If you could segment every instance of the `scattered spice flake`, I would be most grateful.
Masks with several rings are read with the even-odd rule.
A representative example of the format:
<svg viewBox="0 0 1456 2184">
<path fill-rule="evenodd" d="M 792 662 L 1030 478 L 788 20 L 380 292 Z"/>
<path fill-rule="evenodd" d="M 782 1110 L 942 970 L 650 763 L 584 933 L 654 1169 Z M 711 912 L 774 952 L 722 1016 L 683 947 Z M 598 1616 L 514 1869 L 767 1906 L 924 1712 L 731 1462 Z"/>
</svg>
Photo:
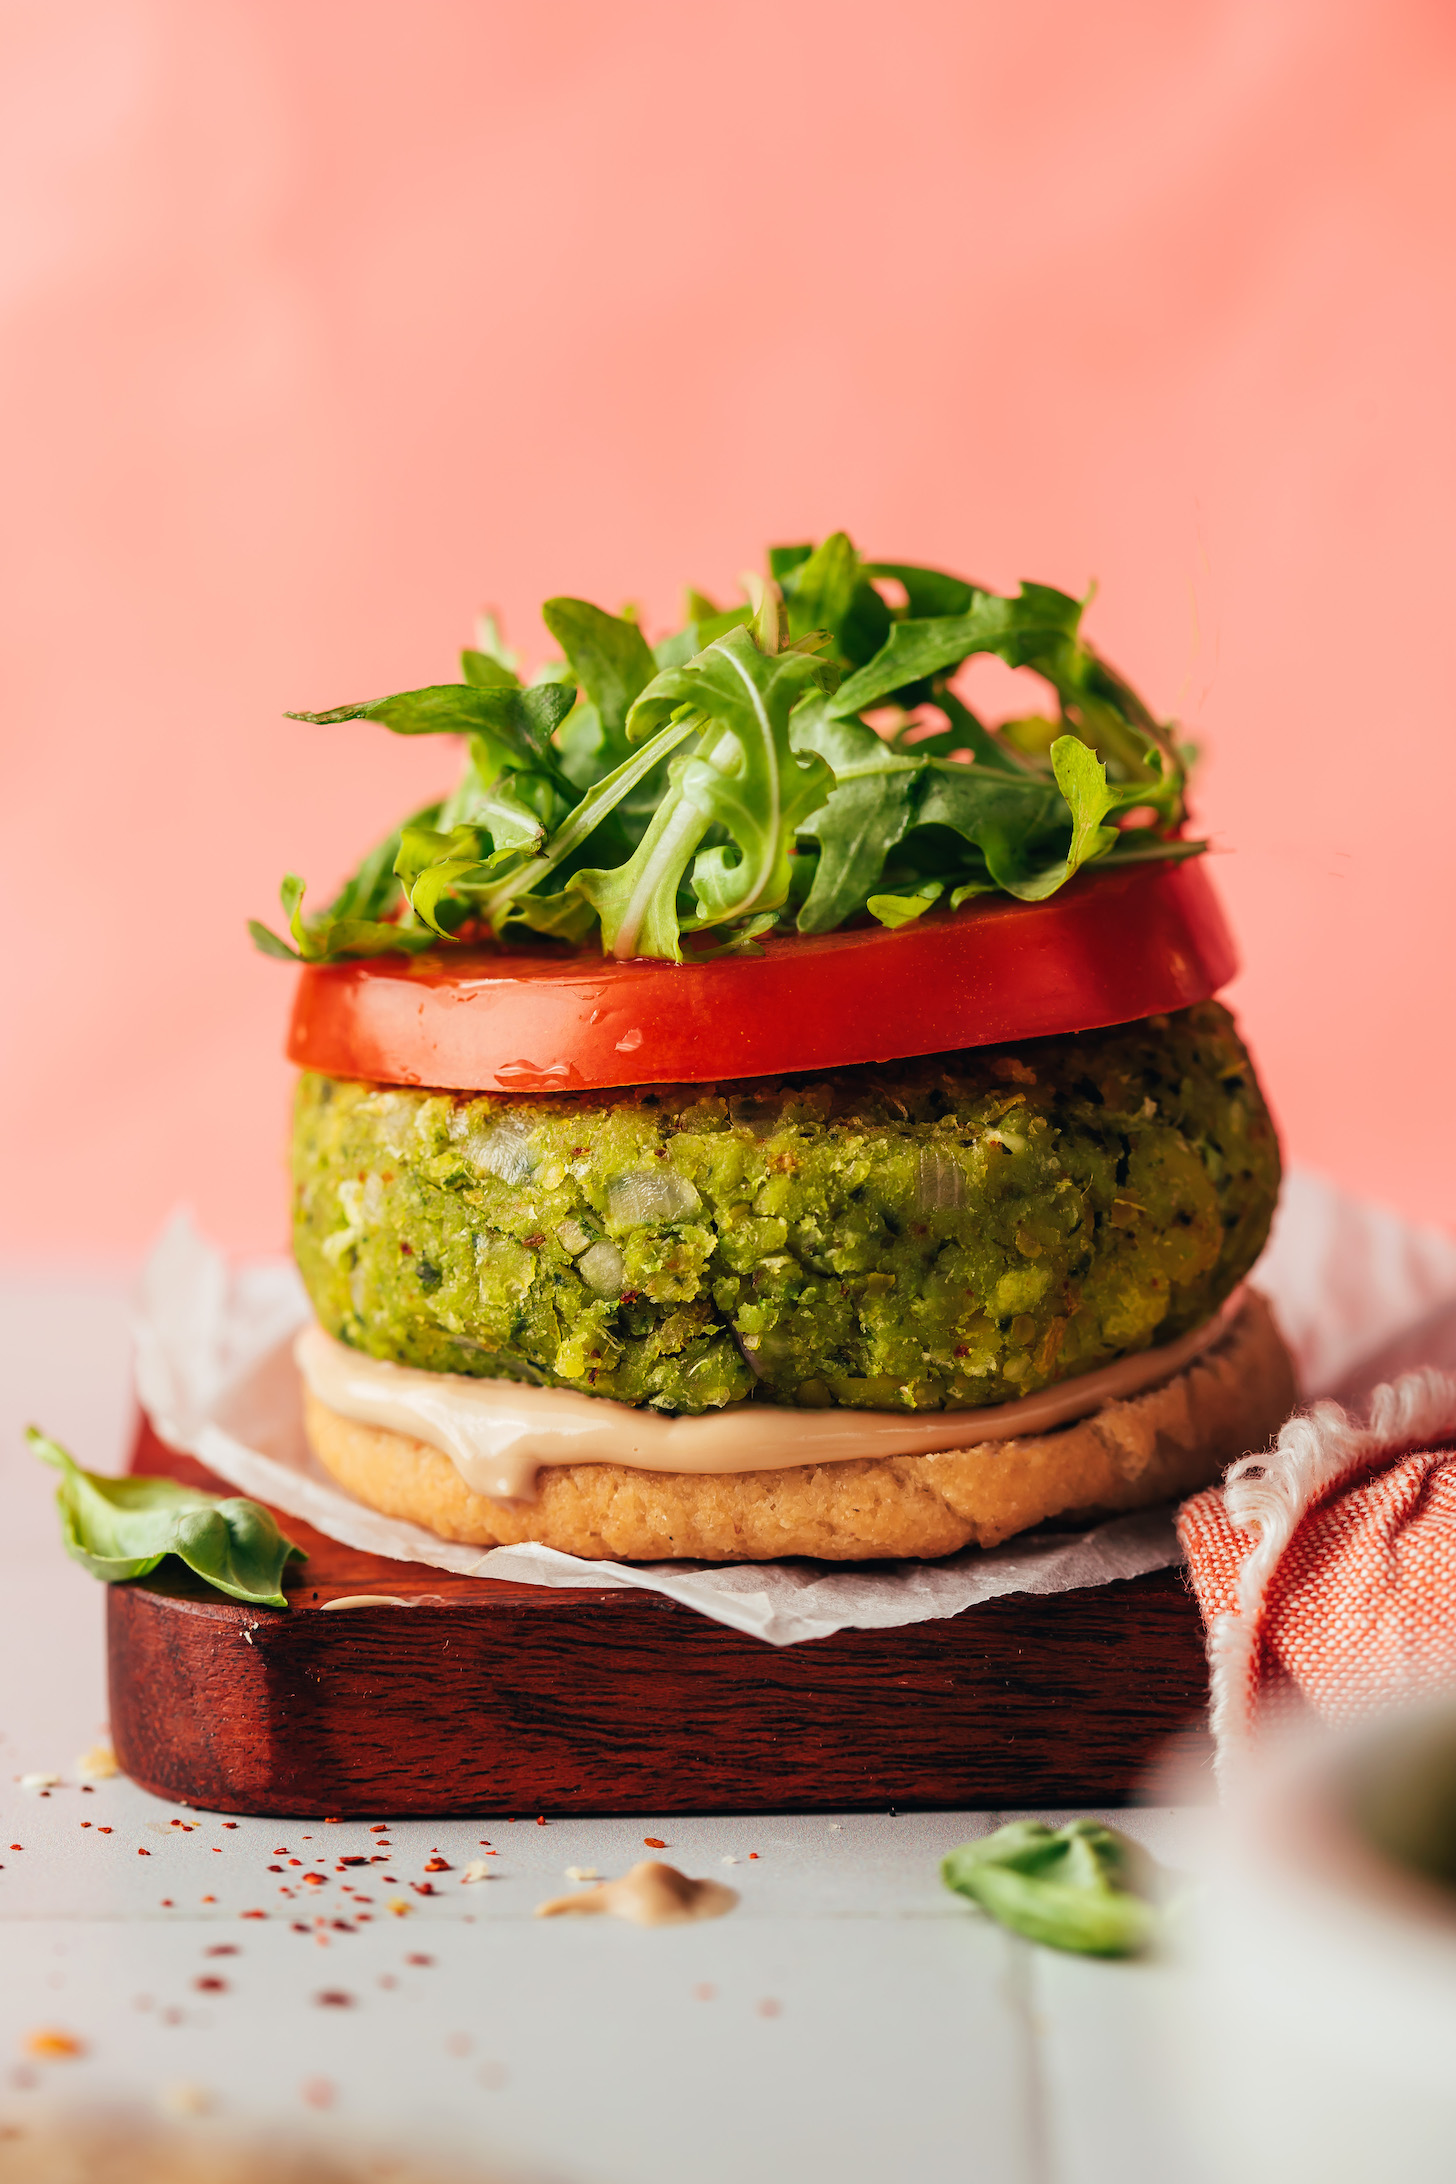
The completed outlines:
<svg viewBox="0 0 1456 2184">
<path fill-rule="evenodd" d="M 151 1855 L 150 1851 L 147 1848 L 139 1846 L 137 1850 L 137 1855 Z"/>
<path fill-rule="evenodd" d="M 412 1881 L 407 1884 L 417 1893 L 423 1896 L 433 1896 L 438 1893 L 434 1887 L 433 1883 L 428 1881 Z"/>
<path fill-rule="evenodd" d="M 240 1823 L 234 1822 L 225 1822 L 221 1825 L 226 1829 L 236 1829 Z"/>
<path fill-rule="evenodd" d="M 342 1816 L 326 1816 L 324 1820 L 324 1824 L 332 1825 L 335 1824 L 342 1824 Z"/>
<path fill-rule="evenodd" d="M 748 1854 L 749 1860 L 756 1860 L 759 1858 L 760 1854 L 753 1852 Z"/>
<path fill-rule="evenodd" d="M 307 1872 L 300 1876 L 304 1885 L 322 1886 L 327 1884 L 327 1876 L 311 1872 Z"/>
<path fill-rule="evenodd" d="M 355 1996 L 343 1990 L 323 1990 L 313 1997 L 316 2006 L 338 2008 L 350 2008 L 355 2006 Z"/>
<path fill-rule="evenodd" d="M 407 1964 L 420 1967 L 433 1967 L 435 1960 L 432 1955 L 416 1953 L 407 1955 L 405 1960 Z"/>
<path fill-rule="evenodd" d="M 240 1952 L 236 1944 L 217 1944 L 208 1946 L 203 1953 L 208 1957 L 237 1956 Z"/>
<path fill-rule="evenodd" d="M 423 1870 L 427 1873 L 442 1872 L 452 1870 L 448 1862 L 437 1855 L 431 1857 L 425 1864 Z"/>
<path fill-rule="evenodd" d="M 335 2085 L 327 2078 L 315 2077 L 305 2081 L 300 2089 L 301 2097 L 306 2104 L 317 2109 L 326 2109 L 333 2106 L 337 2097 Z"/>
<path fill-rule="evenodd" d="M 391 1914 L 398 1917 L 410 1915 L 413 1907 L 405 1899 L 397 1898 L 386 1899 L 385 1907 Z"/>
<path fill-rule="evenodd" d="M 81 1828 L 85 1829 L 93 1827 L 93 1823 L 89 1821 L 81 1821 L 79 1824 Z"/>
<path fill-rule="evenodd" d="M 175 1904 L 173 1899 L 160 1899 L 160 1907 L 167 1908 L 174 1908 Z"/>
<path fill-rule="evenodd" d="M 260 1909 L 243 1910 L 239 1915 L 241 1919 L 261 1920 L 266 1918 L 266 1912 Z"/>
<path fill-rule="evenodd" d="M 216 1895 L 204 1894 L 201 1898 L 202 1904 L 215 1904 L 217 1901 Z"/>
<path fill-rule="evenodd" d="M 158 2097 L 158 2106 L 164 2114 L 178 2118 L 196 2117 L 207 2113 L 213 2105 L 213 2096 L 207 2088 L 191 2081 L 179 2081 L 162 2089 Z"/>
<path fill-rule="evenodd" d="M 8 1847 L 13 1851 L 19 1851 L 24 1847 L 18 1843 L 13 1843 Z M 107 1833 L 112 1832 L 110 1828 L 104 1828 L 99 1831 Z"/>
<path fill-rule="evenodd" d="M 339 1862 L 340 1867 L 357 1867 L 366 1865 L 369 1861 L 367 1856 L 362 1854 L 357 1854 L 342 1857 Z"/>
<path fill-rule="evenodd" d="M 216 1975 L 205 1975 L 194 1979 L 193 1986 L 196 1991 L 221 1993 L 228 1991 L 228 1981 Z"/>
<path fill-rule="evenodd" d="M 548 1824 L 544 1815 L 538 1815 L 535 1823 L 539 1826 L 545 1826 Z"/>
<path fill-rule="evenodd" d="M 662 1838 L 648 1837 L 643 1839 L 644 1846 L 658 1850 L 667 1849 L 668 1845 Z"/>
<path fill-rule="evenodd" d="M 382 1823 L 370 1824 L 370 1831 L 379 1834 L 389 1832 L 388 1824 Z"/>
<path fill-rule="evenodd" d="M 110 1835 L 113 1831 L 111 1826 L 98 1824 L 97 1832 Z M 19 1848 L 20 1846 L 12 1844 L 12 1848 Z"/>
<path fill-rule="evenodd" d="M 29 2033 L 24 2040 L 24 2052 L 33 2059 L 42 2060 L 76 2059 L 85 2053 L 84 2043 L 76 2036 L 66 2031 L 52 2028 L 42 2028 Z"/>
<path fill-rule="evenodd" d="M 765 1998 L 756 2005 L 756 2011 L 761 2017 L 771 2019 L 779 2017 L 782 2013 L 782 2004 L 775 1998 Z"/>
</svg>

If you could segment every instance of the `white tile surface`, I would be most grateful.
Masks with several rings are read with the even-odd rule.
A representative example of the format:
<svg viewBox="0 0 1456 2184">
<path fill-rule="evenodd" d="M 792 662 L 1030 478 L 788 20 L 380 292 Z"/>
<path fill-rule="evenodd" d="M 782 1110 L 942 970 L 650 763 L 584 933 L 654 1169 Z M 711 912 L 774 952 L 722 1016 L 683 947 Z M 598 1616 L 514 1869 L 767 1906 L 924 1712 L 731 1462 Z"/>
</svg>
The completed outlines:
<svg viewBox="0 0 1456 2184">
<path fill-rule="evenodd" d="M 161 1804 L 120 1779 L 83 1790 L 73 1767 L 104 1721 L 101 1591 L 59 1551 L 47 1474 L 18 1447 L 18 1427 L 33 1416 L 95 1469 L 121 1464 L 128 1422 L 124 1293 L 120 1283 L 0 1283 L 0 1949 L 0 2119 L 59 2103 L 156 2102 L 180 2082 L 207 2090 L 215 2112 L 198 2130 L 270 2123 L 467 2152 L 520 2174 L 590 2184 L 871 2184 L 906 2176 L 921 2184 L 1164 2184 L 1198 2177 L 1170 2107 L 1161 2042 L 1178 1975 L 1160 1966 L 1101 1966 L 1030 1950 L 940 1889 L 937 1857 L 999 1815 L 864 1816 L 403 1823 L 388 1829 L 389 1866 L 337 1870 L 338 1857 L 378 1853 L 365 1823 L 224 1821 Z M 662 1836 L 674 1863 L 738 1887 L 740 1910 L 714 1924 L 646 1932 L 609 1922 L 535 1921 L 537 1901 L 570 1888 L 568 1864 L 617 1872 L 643 1852 L 644 1835 Z M 1116 1816 L 1174 1865 L 1197 1862 L 1198 1815 L 1153 1811 Z M 45 2025 L 73 2032 L 86 2052 L 70 2062 L 25 2062 L 25 2037 Z M 489 1881 L 466 1887 L 458 1876 L 485 1836 L 495 1854 Z M 66 1778 L 46 1796 L 19 1788 L 17 1776 L 44 1769 Z M 425 1876 L 434 1851 L 451 1870 Z"/>
</svg>

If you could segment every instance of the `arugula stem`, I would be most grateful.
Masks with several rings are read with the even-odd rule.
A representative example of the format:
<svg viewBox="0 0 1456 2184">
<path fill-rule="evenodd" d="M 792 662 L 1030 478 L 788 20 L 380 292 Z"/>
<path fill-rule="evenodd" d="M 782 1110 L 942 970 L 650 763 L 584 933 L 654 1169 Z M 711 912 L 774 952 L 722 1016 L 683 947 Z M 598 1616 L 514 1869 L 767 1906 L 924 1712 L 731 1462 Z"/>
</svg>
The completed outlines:
<svg viewBox="0 0 1456 2184">
<path fill-rule="evenodd" d="M 635 955 L 641 930 L 656 891 L 674 874 L 680 876 L 712 821 L 679 787 L 673 792 L 676 802 L 635 884 L 611 951 L 621 960 Z M 699 754 L 706 763 L 726 773 L 728 760 L 738 752 L 738 739 L 731 730 L 719 736 L 711 751 Z"/>
<path fill-rule="evenodd" d="M 668 724 L 627 761 L 589 790 L 553 835 L 546 848 L 481 898 L 481 914 L 494 926 L 507 905 L 571 856 L 626 794 L 666 756 L 702 725 L 698 717 Z"/>
</svg>

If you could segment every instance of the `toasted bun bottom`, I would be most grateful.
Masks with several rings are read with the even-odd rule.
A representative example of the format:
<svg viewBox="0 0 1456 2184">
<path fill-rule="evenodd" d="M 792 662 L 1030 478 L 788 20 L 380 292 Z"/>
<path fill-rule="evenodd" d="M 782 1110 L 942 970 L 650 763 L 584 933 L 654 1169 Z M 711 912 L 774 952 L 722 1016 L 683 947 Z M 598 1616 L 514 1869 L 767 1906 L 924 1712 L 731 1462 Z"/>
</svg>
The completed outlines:
<svg viewBox="0 0 1456 2184">
<path fill-rule="evenodd" d="M 1223 1338 L 1175 1378 L 1131 1400 L 1109 1404 L 1087 1418 L 1049 1433 L 931 1454 L 714 1475 L 656 1473 L 609 1465 L 542 1467 L 534 1502 L 496 1502 L 472 1492 L 447 1456 L 409 1435 L 348 1420 L 305 1391 L 307 1433 L 316 1455 L 342 1486 L 368 1505 L 456 1542 L 487 1546 L 537 1542 L 587 1559 L 749 1561 L 803 1556 L 830 1561 L 939 1557 L 969 1545 L 991 1547 L 1049 1518 L 1074 1523 L 1178 1498 L 1212 1483 L 1229 1463 L 1269 1442 L 1298 1400 L 1292 1365 L 1265 1301 L 1250 1291 Z M 764 1409 L 764 1432 L 772 1433 L 772 1410 Z"/>
</svg>

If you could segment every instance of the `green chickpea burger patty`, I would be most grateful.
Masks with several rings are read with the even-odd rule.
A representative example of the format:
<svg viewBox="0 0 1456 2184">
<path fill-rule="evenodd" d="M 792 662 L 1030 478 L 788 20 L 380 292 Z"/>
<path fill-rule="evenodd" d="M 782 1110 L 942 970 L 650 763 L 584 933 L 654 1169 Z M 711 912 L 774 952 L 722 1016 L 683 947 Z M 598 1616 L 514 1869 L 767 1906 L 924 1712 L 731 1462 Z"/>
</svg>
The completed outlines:
<svg viewBox="0 0 1456 2184">
<path fill-rule="evenodd" d="M 1070 1037 L 774 1080 L 524 1098 L 404 1089 L 305 1074 L 298 1087 L 293 1146 L 295 1251 L 322 1326 L 361 1352 L 414 1367 L 564 1386 L 688 1415 L 740 1401 L 889 1410 L 967 1409 L 1016 1398 L 1176 1337 L 1209 1320 L 1254 1262 L 1268 1233 L 1280 1179 L 1277 1139 L 1250 1060 L 1224 1007 L 1210 1002 L 1177 1014 Z"/>
</svg>

